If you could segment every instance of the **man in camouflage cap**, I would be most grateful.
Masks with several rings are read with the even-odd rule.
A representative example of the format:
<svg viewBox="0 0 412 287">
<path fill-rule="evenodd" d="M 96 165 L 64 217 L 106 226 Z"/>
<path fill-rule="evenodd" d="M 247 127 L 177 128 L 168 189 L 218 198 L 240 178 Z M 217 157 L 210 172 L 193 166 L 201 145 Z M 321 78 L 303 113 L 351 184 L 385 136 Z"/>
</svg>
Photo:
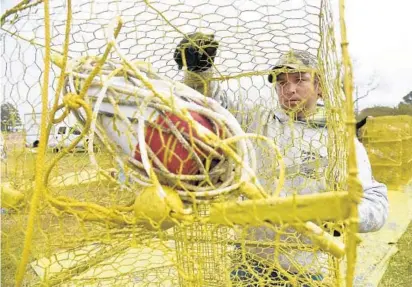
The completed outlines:
<svg viewBox="0 0 412 287">
<path fill-rule="evenodd" d="M 283 55 L 282 55 L 273 68 L 272 73 L 268 76 L 268 80 L 271 84 L 275 81 L 275 88 L 277 93 L 280 106 L 290 115 L 296 119 L 305 119 L 309 118 L 313 119 L 319 111 L 316 111 L 318 100 L 322 98 L 321 79 L 318 69 L 317 58 L 307 51 L 295 50 L 291 50 Z"/>
<path fill-rule="evenodd" d="M 182 40 L 177 47 L 174 58 L 180 69 L 185 65 L 182 59 L 183 52 L 186 58 L 185 83 L 198 90 L 203 84 L 192 80 L 200 78 L 208 84 L 208 93 L 203 93 L 224 104 L 234 115 L 247 132 L 260 134 L 274 140 L 282 155 L 286 168 L 286 174 L 284 186 L 280 194 L 281 197 L 321 193 L 329 191 L 325 176 L 328 163 L 328 131 L 324 114 L 318 112 L 318 100 L 322 98 L 322 79 L 317 58 L 307 51 L 291 50 L 280 57 L 272 69 L 267 81 L 276 88 L 281 111 L 265 105 L 250 105 L 240 100 L 221 100 L 224 94 L 217 83 L 214 87 L 210 86 L 210 79 L 218 46 L 216 38 L 192 33 L 189 37 L 192 41 Z M 327 255 L 317 248 L 309 249 L 311 242 L 292 229 L 286 235 L 282 227 L 273 226 L 269 228 L 264 226 L 249 229 L 250 240 L 258 242 L 273 242 L 279 227 L 283 242 L 296 243 L 295 249 L 286 249 L 274 259 L 275 249 L 270 247 L 265 248 L 258 245 L 244 246 L 250 258 L 231 272 L 231 281 L 250 286 L 275 286 L 279 283 L 288 287 L 288 277 L 293 276 L 301 286 L 313 286 L 313 281 L 327 281 Z M 373 180 L 370 163 L 365 149 L 357 139 L 355 143 L 359 174 L 358 176 L 363 188 L 362 199 L 358 209 L 359 215 L 359 232 L 369 232 L 379 230 L 385 222 L 388 212 L 387 186 Z M 257 168 L 260 182 L 268 193 L 275 191 L 278 163 L 273 161 L 273 151 L 256 144 Z"/>
<path fill-rule="evenodd" d="M 318 62 L 316 57 L 307 51 L 299 50 L 290 50 L 290 51 L 282 55 L 275 65 L 271 70 L 275 72 L 280 69 L 285 68 L 291 70 L 295 70 L 298 72 L 306 71 L 307 72 L 312 72 L 316 73 L 318 70 Z M 268 76 L 269 83 L 273 83 L 273 73 Z"/>
<path fill-rule="evenodd" d="M 247 128 L 247 132 L 258 133 L 274 140 L 282 155 L 286 168 L 285 182 L 280 197 L 321 193 L 329 191 L 334 182 L 327 182 L 330 178 L 325 177 L 329 163 L 335 159 L 328 159 L 328 131 L 324 109 L 319 104 L 325 86 L 317 57 L 307 51 L 290 50 L 279 58 L 273 67 L 268 78 L 269 83 L 275 87 L 281 109 L 263 106 L 247 108 L 247 112 L 238 113 L 238 120 Z M 261 286 L 262 278 L 267 278 L 262 286 L 272 286 L 280 282 L 287 282 L 291 274 L 301 283 L 297 286 L 319 286 L 312 281 L 326 281 L 330 273 L 327 262 L 327 254 L 315 248 L 306 249 L 312 242 L 291 228 L 286 235 L 280 226 L 281 240 L 290 243 L 296 243 L 296 248 L 290 248 L 278 253 L 275 264 L 273 260 L 275 252 L 274 248 L 267 248 L 245 245 L 247 254 L 253 254 L 253 260 L 232 272 L 232 280 L 254 282 L 247 286 Z M 356 154 L 359 173 L 358 178 L 363 188 L 362 199 L 358 207 L 359 219 L 359 232 L 369 232 L 379 230 L 384 224 L 388 214 L 387 187 L 373 179 L 370 163 L 365 149 L 359 141 L 355 139 Z M 260 182 L 268 192 L 275 190 L 278 164 L 273 161 L 273 151 L 256 144 L 257 168 Z M 278 231 L 276 226 L 270 228 L 262 226 L 250 229 L 251 241 L 272 242 Z M 233 111 L 241 110 L 240 103 L 230 102 L 229 109 Z M 339 232 L 330 231 L 339 237 Z"/>
</svg>

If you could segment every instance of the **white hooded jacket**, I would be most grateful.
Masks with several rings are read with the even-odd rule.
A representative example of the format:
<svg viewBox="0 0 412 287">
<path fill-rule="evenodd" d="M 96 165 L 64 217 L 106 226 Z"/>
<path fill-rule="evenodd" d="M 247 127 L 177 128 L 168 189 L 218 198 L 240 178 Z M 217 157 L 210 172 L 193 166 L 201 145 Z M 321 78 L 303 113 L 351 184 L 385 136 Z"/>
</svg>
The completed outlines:
<svg viewBox="0 0 412 287">
<path fill-rule="evenodd" d="M 295 121 L 282 112 L 255 108 L 249 113 L 243 109 L 242 115 L 248 115 L 238 118 L 243 125 L 247 127 L 247 132 L 260 134 L 274 140 L 280 150 L 286 165 L 286 180 L 280 196 L 284 197 L 296 194 L 302 195 L 319 193 L 328 191 L 325 176 L 328 163 L 327 143 L 328 139 L 328 130 L 324 120 L 319 120 L 315 123 L 303 121 Z M 363 194 L 361 202 L 358 207 L 359 213 L 359 232 L 369 232 L 379 230 L 385 223 L 388 213 L 387 189 L 385 185 L 374 180 L 368 156 L 364 147 L 359 141 L 355 139 L 358 172 L 358 177 L 363 188 Z M 302 268 L 307 273 L 328 273 L 325 269 L 327 257 L 320 251 L 289 250 L 279 254 L 279 262 L 281 267 L 290 272 L 295 273 L 302 272 Z M 268 153 L 268 149 L 261 149 L 257 144 L 256 148 L 259 180 L 266 190 L 275 190 L 273 179 L 277 176 L 271 172 L 277 169 L 273 167 L 273 156 Z M 300 245 L 310 244 L 311 240 L 289 229 L 279 238 L 283 241 Z M 253 240 L 264 241 L 273 240 L 275 236 L 275 230 L 264 227 L 253 229 Z M 248 251 L 266 260 L 273 258 L 274 248 L 249 247 Z M 228 108 L 239 114 L 239 107 L 233 108 L 233 106 Z"/>
<path fill-rule="evenodd" d="M 245 102 L 233 101 L 227 98 L 216 82 L 209 82 L 209 95 L 226 107 L 238 120 L 245 132 L 260 134 L 274 140 L 282 154 L 286 165 L 286 181 L 280 196 L 285 197 L 294 194 L 313 194 L 328 191 L 326 186 L 325 173 L 328 162 L 327 146 L 328 132 L 325 118 L 319 120 L 317 124 L 304 121 L 295 121 L 288 117 L 284 112 L 280 112 L 262 105 L 249 105 Z M 374 180 L 371 167 L 366 150 L 359 141 L 355 139 L 356 152 L 358 169 L 358 177 L 363 188 L 363 194 L 361 202 L 358 207 L 359 217 L 359 232 L 370 232 L 378 230 L 383 226 L 388 215 L 388 203 L 386 186 Z M 327 256 L 320 251 L 303 251 L 298 247 L 296 250 L 289 249 L 279 254 L 278 261 L 281 267 L 291 273 L 305 272 L 314 274 L 327 273 L 325 269 Z M 257 144 L 256 149 L 258 167 L 256 172 L 259 176 L 259 180 L 266 190 L 274 190 L 274 182 L 275 174 L 269 174 L 273 169 L 273 156 L 267 154 L 267 150 L 261 149 Z M 259 227 L 251 229 L 249 239 L 256 241 L 274 241 L 276 228 Z M 293 230 L 289 229 L 281 236 L 281 241 L 299 245 L 310 244 L 310 240 Z M 267 262 L 274 259 L 274 248 L 254 246 L 255 247 L 247 247 L 249 253 L 253 254 Z"/>
<path fill-rule="evenodd" d="M 274 140 L 280 150 L 286 165 L 286 181 L 280 196 L 285 197 L 294 194 L 313 194 L 327 191 L 325 175 L 327 164 L 329 163 L 327 150 L 328 132 L 325 119 L 317 119 L 317 123 L 293 120 L 283 112 L 275 111 L 263 106 L 249 106 L 244 103 L 238 103 L 226 100 L 222 103 L 234 114 L 246 132 L 260 134 Z M 359 179 L 363 189 L 363 194 L 361 202 L 358 207 L 359 225 L 359 232 L 370 232 L 379 230 L 384 224 L 388 215 L 387 187 L 373 179 L 371 167 L 367 153 L 363 145 L 355 138 L 355 144 Z M 305 247 L 293 249 L 288 249 L 278 254 L 278 261 L 281 267 L 291 273 L 297 273 L 302 272 L 316 274 L 326 274 L 328 257 L 323 252 L 314 250 L 304 251 Z M 257 172 L 260 182 L 266 190 L 275 190 L 275 184 L 273 180 L 277 176 L 270 172 L 277 169 L 273 167 L 273 156 L 257 145 L 256 149 L 257 159 Z M 260 227 L 249 230 L 250 239 L 258 241 L 273 241 L 276 235 L 275 229 Z M 311 244 L 310 240 L 291 229 L 287 229 L 279 240 L 301 246 Z M 255 247 L 247 247 L 248 253 L 254 254 L 266 262 L 273 260 L 274 248 Z M 219 95 L 215 99 L 221 99 L 223 95 Z"/>
</svg>

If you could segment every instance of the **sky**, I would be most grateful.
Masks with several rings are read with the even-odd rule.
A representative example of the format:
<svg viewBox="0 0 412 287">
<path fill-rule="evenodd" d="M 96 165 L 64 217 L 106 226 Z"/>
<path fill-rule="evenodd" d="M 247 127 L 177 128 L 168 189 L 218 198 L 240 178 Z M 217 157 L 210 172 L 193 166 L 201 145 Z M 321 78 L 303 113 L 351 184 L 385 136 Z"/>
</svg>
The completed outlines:
<svg viewBox="0 0 412 287">
<path fill-rule="evenodd" d="M 367 97 L 359 101 L 359 109 L 377 105 L 394 106 L 398 104 L 406 94 L 412 91 L 412 74 L 410 70 L 412 66 L 412 34 L 410 30 L 410 11 L 412 11 L 412 0 L 346 0 L 346 19 L 349 49 L 354 65 L 354 82 L 358 89 L 359 96 L 364 95 L 369 88 L 374 88 Z M 12 0 L 1 0 L 1 13 L 15 5 L 18 1 Z M 338 12 L 338 0 L 330 0 L 334 11 Z M 338 15 L 334 15 L 335 22 L 339 23 Z"/>
<path fill-rule="evenodd" d="M 385 105 L 390 106 L 397 105 L 412 89 L 412 37 L 410 19 L 410 14 L 412 10 L 412 1 L 408 0 L 347 0 L 346 14 L 347 30 L 349 41 L 350 52 L 355 64 L 355 82 L 364 87 L 365 87 L 373 76 L 378 85 L 376 90 L 372 91 L 368 97 L 360 101 L 360 108 L 376 105 Z"/>
</svg>

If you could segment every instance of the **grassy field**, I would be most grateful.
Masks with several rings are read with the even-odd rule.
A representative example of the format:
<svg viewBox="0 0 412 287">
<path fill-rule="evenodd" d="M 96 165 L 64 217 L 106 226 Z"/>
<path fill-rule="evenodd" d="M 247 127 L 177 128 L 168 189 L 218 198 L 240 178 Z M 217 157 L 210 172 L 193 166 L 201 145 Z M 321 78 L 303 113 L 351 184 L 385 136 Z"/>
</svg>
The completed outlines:
<svg viewBox="0 0 412 287">
<path fill-rule="evenodd" d="M 32 191 L 32 182 L 34 178 L 36 154 L 36 149 L 28 149 L 23 146 L 21 137 L 14 135 L 10 135 L 6 138 L 7 158 L 7 164 L 2 163 L 1 172 L 2 182 L 9 182 L 17 190 L 22 191 L 25 195 L 24 206 L 17 210 L 10 209 L 4 210 L 1 220 L 1 286 L 13 286 L 17 266 L 22 252 L 29 207 L 29 201 Z M 91 228 L 77 217 L 61 216 L 61 211 L 51 209 L 47 202 L 40 201 L 33 240 L 31 261 L 42 257 L 51 255 L 62 247 L 68 248 L 77 244 L 79 240 L 91 239 L 102 235 L 98 227 Z M 92 184 L 77 186 L 66 186 L 62 185 L 49 189 L 53 196 L 67 196 L 83 202 L 97 202 L 104 206 L 113 204 L 125 200 L 130 202 L 130 198 L 124 199 L 117 189 L 105 182 L 97 182 Z M 94 170 L 89 161 L 88 154 L 84 152 L 68 153 L 53 169 L 50 178 L 52 179 L 67 173 Z M 109 156 L 103 152 L 96 154 L 97 159 L 103 168 L 113 167 Z M 29 268 L 26 280 L 30 281 L 30 285 L 37 280 L 37 276 Z M 56 154 L 49 151 L 46 155 L 45 169 Z"/>
<path fill-rule="evenodd" d="M 397 244 L 399 249 L 398 253 L 395 254 L 391 260 L 387 269 L 380 283 L 379 287 L 408 287 L 412 286 L 412 222 L 406 231 Z"/>
<path fill-rule="evenodd" d="M 39 209 L 38 221 L 36 220 L 35 232 L 33 240 L 31 261 L 46 256 L 52 255 L 63 246 L 67 248 L 74 247 L 81 241 L 86 239 L 93 242 L 93 238 L 103 236 L 104 227 L 99 230 L 95 225 L 91 228 L 80 220 L 73 217 L 62 217 L 58 211 L 51 212 L 50 206 L 43 201 Z M 2 235 L 1 246 L 1 286 L 13 286 L 16 269 L 22 252 L 28 209 L 28 204 L 19 211 L 8 210 L 1 218 L 1 231 Z M 36 153 L 26 148 L 21 145 L 21 138 L 14 136 L 6 138 L 8 155 L 7 166 L 3 164 L 1 172 L 2 180 L 11 182 L 16 189 L 24 190 L 28 198 L 32 191 L 30 184 L 34 178 Z M 393 257 L 379 287 L 406 286 L 412 286 L 412 223 L 398 244 L 399 252 Z M 122 198 L 122 194 L 117 192 L 115 188 L 99 183 L 86 186 L 53 188 L 51 192 L 56 196 L 62 195 L 69 196 L 84 201 L 98 202 L 103 205 L 116 204 L 119 200 L 127 201 L 131 198 Z M 92 169 L 87 153 L 71 153 L 66 156 L 54 167 L 51 178 L 70 172 L 78 172 Z M 109 156 L 102 151 L 96 155 L 103 168 L 111 167 L 112 163 Z M 31 286 L 34 282 L 38 281 L 38 277 L 29 267 L 26 280 L 31 283 L 26 286 Z M 48 151 L 47 156 L 48 163 L 57 155 Z"/>
</svg>

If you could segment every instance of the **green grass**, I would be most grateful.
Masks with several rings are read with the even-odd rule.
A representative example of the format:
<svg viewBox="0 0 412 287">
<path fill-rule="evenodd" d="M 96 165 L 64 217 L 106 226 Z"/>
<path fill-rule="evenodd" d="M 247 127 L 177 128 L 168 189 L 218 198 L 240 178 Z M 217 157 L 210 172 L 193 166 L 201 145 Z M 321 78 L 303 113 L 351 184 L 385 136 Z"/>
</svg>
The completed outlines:
<svg viewBox="0 0 412 287">
<path fill-rule="evenodd" d="M 14 286 L 16 270 L 19 263 L 23 248 L 23 244 L 26 232 L 27 219 L 32 191 L 32 183 L 34 179 L 36 160 L 37 154 L 26 148 L 22 144 L 22 138 L 17 135 L 10 135 L 6 138 L 7 156 L 7 164 L 2 163 L 1 170 L 1 180 L 10 182 L 14 188 L 25 194 L 25 204 L 21 209 L 15 210 L 7 209 L 7 213 L 3 214 L 1 218 L 1 286 Z M 52 213 L 50 208 L 43 199 L 38 210 L 38 217 L 35 221 L 35 229 L 29 262 L 44 256 L 49 256 L 63 247 L 67 248 L 74 247 L 82 240 L 90 240 L 102 235 L 99 227 L 84 222 L 73 216 L 62 216 Z M 50 189 L 50 192 L 55 196 L 66 196 L 82 201 L 89 201 L 105 205 L 116 203 L 122 199 L 122 194 L 119 194 L 117 189 L 105 183 L 98 182 L 87 186 L 74 187 Z M 78 152 L 68 154 L 53 168 L 50 178 L 70 172 L 92 169 L 87 153 Z M 96 154 L 97 159 L 103 168 L 108 168 L 112 166 L 109 156 L 103 152 Z M 29 267 L 25 279 L 28 287 L 39 279 Z M 47 151 L 45 168 L 57 154 Z"/>
<path fill-rule="evenodd" d="M 412 223 L 410 223 L 407 230 L 404 234 L 400 239 L 397 244 L 399 250 L 392 258 L 379 286 L 380 287 L 408 287 L 412 286 Z"/>
<path fill-rule="evenodd" d="M 53 254 L 62 247 L 67 248 L 73 247 L 86 237 L 91 241 L 95 238 L 104 234 L 104 227 L 100 228 L 94 224 L 88 224 L 69 216 L 57 216 L 52 214 L 48 206 L 43 203 L 39 210 L 39 217 L 36 221 L 36 231 L 33 238 L 32 255 L 29 261 Z M 1 217 L 1 286 L 14 286 L 15 275 L 22 251 L 27 220 L 28 203 L 24 208 L 15 212 L 10 211 Z M 29 183 L 34 179 L 34 174 L 36 158 L 36 154 L 21 146 L 21 138 L 16 137 L 7 141 L 8 156 L 7 167 L 2 165 L 1 175 L 3 180 L 11 181 L 17 189 L 24 190 L 28 199 L 31 192 Z M 392 259 L 386 272 L 381 282 L 380 287 L 412 286 L 412 223 L 398 243 L 399 251 Z M 108 202 L 113 203 L 118 202 L 122 195 L 109 186 L 96 184 L 90 186 L 57 190 L 51 190 L 55 194 L 68 196 L 86 201 L 98 202 L 103 205 Z M 87 153 L 71 153 L 64 157 L 53 170 L 51 177 L 69 172 L 78 171 L 91 168 Z M 98 161 L 105 167 L 111 167 L 110 157 L 103 152 L 97 154 Z M 26 282 L 31 282 L 26 286 L 31 286 L 39 277 L 29 268 L 26 275 Z M 50 152 L 46 154 L 48 163 L 56 155 Z"/>
</svg>

